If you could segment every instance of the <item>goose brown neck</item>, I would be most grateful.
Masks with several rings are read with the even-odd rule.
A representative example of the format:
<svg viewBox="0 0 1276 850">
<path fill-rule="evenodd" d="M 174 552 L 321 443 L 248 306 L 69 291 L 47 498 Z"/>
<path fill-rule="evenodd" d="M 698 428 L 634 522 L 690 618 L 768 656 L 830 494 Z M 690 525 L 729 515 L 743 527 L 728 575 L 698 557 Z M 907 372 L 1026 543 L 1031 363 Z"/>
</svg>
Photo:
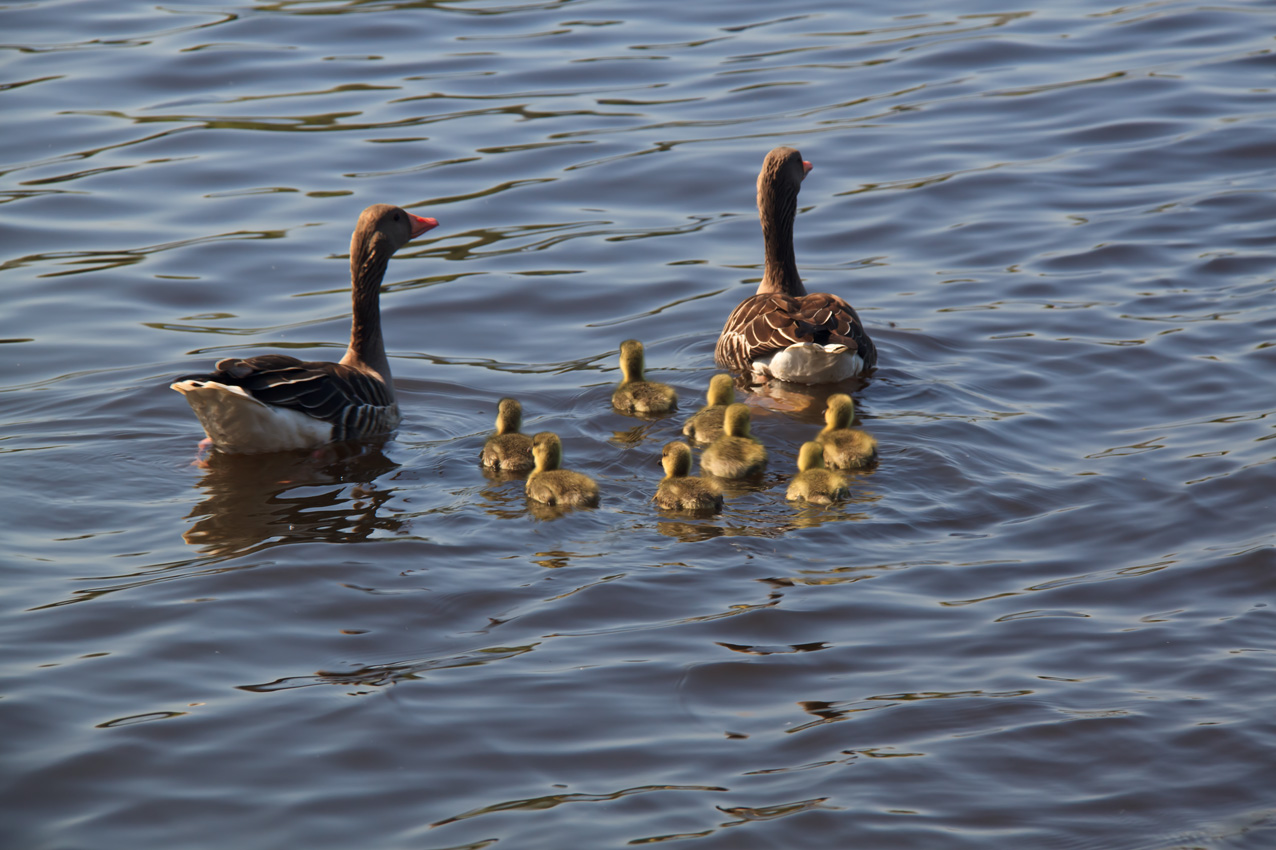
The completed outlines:
<svg viewBox="0 0 1276 850">
<path fill-rule="evenodd" d="M 781 294 L 793 296 L 805 295 L 806 291 L 798 272 L 793 245 L 793 229 L 796 212 L 797 186 L 786 186 L 780 174 L 763 172 L 758 181 L 758 206 L 764 241 L 764 270 L 762 280 L 757 290 L 758 294 Z"/>
<path fill-rule="evenodd" d="M 378 231 L 369 233 L 356 231 L 352 238 L 351 251 L 352 311 L 351 335 L 347 351 L 340 363 L 375 372 L 388 387 L 392 387 L 389 365 L 385 352 L 381 326 L 379 304 L 380 287 L 390 258 L 394 252 L 394 247 L 386 236 Z"/>
</svg>

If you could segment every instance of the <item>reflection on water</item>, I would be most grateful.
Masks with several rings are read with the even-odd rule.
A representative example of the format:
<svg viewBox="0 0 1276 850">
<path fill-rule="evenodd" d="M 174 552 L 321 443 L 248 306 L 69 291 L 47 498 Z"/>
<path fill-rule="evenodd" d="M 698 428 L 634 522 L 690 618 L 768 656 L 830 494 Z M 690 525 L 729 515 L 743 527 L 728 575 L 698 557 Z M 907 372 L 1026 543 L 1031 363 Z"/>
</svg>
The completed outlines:
<svg viewBox="0 0 1276 850">
<path fill-rule="evenodd" d="M 552 521 L 572 514 L 593 511 L 598 509 L 591 507 L 577 507 L 569 505 L 555 504 L 553 505 L 526 498 L 526 509 L 528 514 L 538 520 L 544 522 Z M 602 498 L 602 503 L 606 504 L 606 494 Z"/>
<path fill-rule="evenodd" d="M 1276 617 L 1272 508 L 1276 301 L 1273 4 L 1030 2 L 1009 13 L 984 0 L 925 3 L 551 0 L 298 0 L 202 11 L 64 1 L 5 6 L 0 341 L 0 496 L 4 847 L 361 848 L 613 848 L 677 841 L 679 848 L 891 846 L 900 849 L 1270 847 Z M 792 144 L 816 165 L 800 196 L 793 241 L 807 288 L 847 296 L 881 348 L 880 369 L 840 387 L 737 386 L 771 462 L 759 480 L 732 483 L 720 516 L 669 516 L 653 508 L 661 451 L 705 397 L 718 330 L 762 274 L 755 177 L 766 150 Z M 398 254 L 380 303 L 404 421 L 393 442 L 321 456 L 214 457 L 202 472 L 188 466 L 198 429 L 167 381 L 232 350 L 341 351 L 349 334 L 348 222 L 370 202 L 406 204 L 445 221 L 437 239 Z M 476 457 L 502 395 L 524 402 L 529 428 L 560 433 L 568 466 L 600 481 L 602 506 L 569 513 L 527 503 L 521 476 L 485 476 Z M 783 492 L 833 390 L 848 392 L 883 453 L 878 467 L 850 474 L 852 499 L 830 507 L 787 503 Z M 623 418 L 611 408 L 618 342 L 642 339 L 657 379 L 679 390 L 683 412 L 662 419 Z"/>
<path fill-rule="evenodd" d="M 656 529 L 663 535 L 689 543 L 711 539 L 728 533 L 727 530 L 711 522 L 695 523 L 666 520 L 656 522 Z"/>
<path fill-rule="evenodd" d="M 288 677 L 265 683 L 237 686 L 244 691 L 262 693 L 323 685 L 353 686 L 364 688 L 398 684 L 406 681 L 425 679 L 431 671 L 482 665 L 516 657 L 536 650 L 537 644 L 522 646 L 487 647 L 458 655 L 438 658 L 419 659 L 360 667 L 343 672 L 329 671 L 318 671 L 312 675 Z"/>
<path fill-rule="evenodd" d="M 779 381 L 769 381 L 765 384 L 749 386 L 750 397 L 746 400 L 750 405 L 753 416 L 765 415 L 770 412 L 782 413 L 800 421 L 818 422 L 822 425 L 828 397 L 837 393 L 853 395 L 863 390 L 871 378 L 862 375 L 837 384 L 809 386 Z"/>
<path fill-rule="evenodd" d="M 381 513 L 394 491 L 376 486 L 376 481 L 399 466 L 382 454 L 383 443 L 332 443 L 316 453 L 276 453 L 253 455 L 232 455 L 214 451 L 207 460 L 206 472 L 197 485 L 207 496 L 186 515 L 195 521 L 182 537 L 205 554 L 226 557 L 244 554 L 268 546 L 307 541 L 339 543 L 363 541 L 380 532 L 396 533 L 404 526 L 401 520 Z"/>
<path fill-rule="evenodd" d="M 650 439 L 649 435 L 657 431 L 657 424 L 670 418 L 670 415 L 650 415 L 622 414 L 634 418 L 640 418 L 648 420 L 646 423 L 633 426 L 627 429 L 619 431 L 613 431 L 608 441 L 619 447 L 630 448 L 642 445 Z"/>
</svg>

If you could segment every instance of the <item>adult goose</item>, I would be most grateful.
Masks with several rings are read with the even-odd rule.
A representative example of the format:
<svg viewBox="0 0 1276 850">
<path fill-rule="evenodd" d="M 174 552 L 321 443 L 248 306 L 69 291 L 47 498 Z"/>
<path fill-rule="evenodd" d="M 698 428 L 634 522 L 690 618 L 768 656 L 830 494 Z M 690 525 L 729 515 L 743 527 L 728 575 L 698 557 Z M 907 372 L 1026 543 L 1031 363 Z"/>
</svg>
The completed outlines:
<svg viewBox="0 0 1276 850">
<path fill-rule="evenodd" d="M 744 300 L 728 317 L 715 348 L 715 360 L 721 365 L 749 375 L 756 384 L 772 379 L 805 384 L 835 383 L 875 367 L 876 351 L 855 310 L 843 298 L 827 293 L 807 293 L 798 272 L 793 247 L 793 228 L 800 185 L 813 166 L 793 147 L 777 147 L 767 154 L 757 181 L 757 201 L 764 242 L 764 273 L 756 294 Z"/>
<path fill-rule="evenodd" d="M 244 454 L 313 448 L 332 441 L 378 435 L 394 430 L 400 419 L 382 336 L 379 306 L 380 285 L 390 257 L 409 240 L 439 225 L 435 219 L 415 216 L 395 206 L 380 204 L 368 207 L 361 214 L 351 240 L 352 324 L 348 349 L 339 362 L 303 361 L 287 355 L 275 354 L 219 360 L 211 373 L 187 375 L 171 384 L 171 388 L 183 394 L 199 418 L 209 441 L 223 452 Z"/>
</svg>

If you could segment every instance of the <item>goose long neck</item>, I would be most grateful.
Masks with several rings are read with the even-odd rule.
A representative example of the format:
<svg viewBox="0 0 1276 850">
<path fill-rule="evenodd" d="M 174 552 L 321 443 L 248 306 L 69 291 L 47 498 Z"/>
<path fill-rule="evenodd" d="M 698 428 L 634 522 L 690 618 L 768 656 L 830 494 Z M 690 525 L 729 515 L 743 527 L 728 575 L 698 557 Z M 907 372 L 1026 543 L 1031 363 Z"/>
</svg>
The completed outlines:
<svg viewBox="0 0 1276 850">
<path fill-rule="evenodd" d="M 375 371 L 387 386 L 391 386 L 391 375 L 383 341 L 379 304 L 380 286 L 393 250 L 388 239 L 377 231 L 370 236 L 356 232 L 351 243 L 352 324 L 348 349 L 341 363 Z"/>
<path fill-rule="evenodd" d="M 775 293 L 796 296 L 806 295 L 806 291 L 799 275 L 793 245 L 793 233 L 796 211 L 797 191 L 788 191 L 771 181 L 760 181 L 758 196 L 758 205 L 764 244 L 764 270 L 762 280 L 757 290 L 758 294 Z"/>
</svg>

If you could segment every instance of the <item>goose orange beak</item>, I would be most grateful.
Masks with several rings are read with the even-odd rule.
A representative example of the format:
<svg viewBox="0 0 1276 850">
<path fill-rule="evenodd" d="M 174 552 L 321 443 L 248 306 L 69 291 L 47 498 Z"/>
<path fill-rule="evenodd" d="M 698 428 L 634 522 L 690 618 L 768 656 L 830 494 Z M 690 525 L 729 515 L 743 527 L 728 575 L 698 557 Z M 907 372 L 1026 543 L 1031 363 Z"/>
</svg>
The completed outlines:
<svg viewBox="0 0 1276 850">
<path fill-rule="evenodd" d="M 802 164 L 804 171 L 804 176 L 809 174 L 813 168 L 813 164 L 809 161 L 803 160 Z"/>
<path fill-rule="evenodd" d="M 411 226 L 410 238 L 414 238 L 438 226 L 438 221 L 433 218 L 416 216 L 408 213 Z"/>
</svg>

